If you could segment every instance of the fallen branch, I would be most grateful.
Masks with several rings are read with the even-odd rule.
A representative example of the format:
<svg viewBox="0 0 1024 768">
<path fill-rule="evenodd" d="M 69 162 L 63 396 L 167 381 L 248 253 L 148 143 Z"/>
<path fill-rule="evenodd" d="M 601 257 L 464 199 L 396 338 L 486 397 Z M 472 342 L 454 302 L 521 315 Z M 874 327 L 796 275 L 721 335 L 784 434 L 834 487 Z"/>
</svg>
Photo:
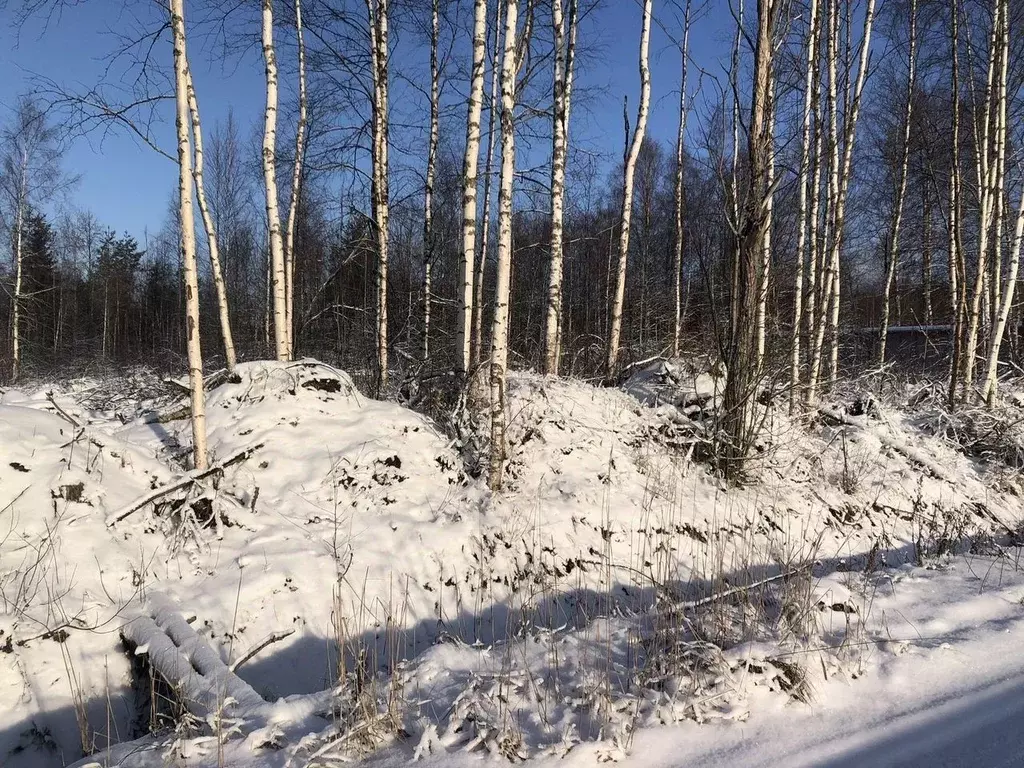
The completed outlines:
<svg viewBox="0 0 1024 768">
<path fill-rule="evenodd" d="M 224 469 L 248 459 L 253 453 L 263 447 L 264 443 L 259 443 L 235 454 L 227 459 L 204 470 L 190 472 L 177 480 L 153 490 L 108 516 L 106 523 L 108 527 L 116 524 L 148 504 L 162 497 L 187 487 L 214 474 L 221 473 Z"/>
<path fill-rule="evenodd" d="M 881 431 L 874 431 L 870 433 L 875 435 L 883 445 L 902 454 L 907 458 L 921 466 L 938 479 L 952 483 L 952 479 L 946 471 L 938 464 L 913 447 Z M 818 410 L 822 415 L 840 424 L 858 429 L 867 432 L 866 426 L 854 418 L 833 409 L 823 407 Z"/>
<path fill-rule="evenodd" d="M 208 392 L 237 377 L 226 369 L 219 369 L 212 372 L 204 377 L 204 391 Z M 178 379 L 167 377 L 162 380 L 167 385 L 175 387 L 186 393 L 191 393 L 191 387 L 188 378 L 178 378 Z"/>
<path fill-rule="evenodd" d="M 665 584 L 656 581 L 651 575 L 631 566 L 613 563 L 612 567 L 627 571 L 645 580 L 650 581 L 655 588 L 663 591 L 678 603 L 676 607 L 686 610 L 695 609 L 768 584 L 777 581 L 789 578 L 799 573 L 809 566 L 787 570 L 771 576 L 752 582 L 732 587 L 695 600 L 683 601 L 677 591 Z M 588 565 L 601 566 L 606 565 L 601 560 L 578 560 Z"/>
<path fill-rule="evenodd" d="M 84 428 L 82 424 L 59 405 L 55 400 L 53 392 L 51 391 L 46 394 L 47 399 L 56 411 L 58 415 L 62 417 L 77 429 Z"/>
<path fill-rule="evenodd" d="M 229 670 L 233 673 L 243 664 L 250 660 L 265 648 L 270 645 L 280 641 L 294 634 L 295 629 L 290 629 L 272 633 L 258 643 L 244 655 L 230 665 Z"/>
<path fill-rule="evenodd" d="M 799 573 L 801 569 L 791 569 L 757 581 L 730 588 L 699 599 L 682 602 L 678 607 L 688 610 L 698 608 L 727 598 L 768 584 L 777 581 L 786 579 Z"/>
</svg>

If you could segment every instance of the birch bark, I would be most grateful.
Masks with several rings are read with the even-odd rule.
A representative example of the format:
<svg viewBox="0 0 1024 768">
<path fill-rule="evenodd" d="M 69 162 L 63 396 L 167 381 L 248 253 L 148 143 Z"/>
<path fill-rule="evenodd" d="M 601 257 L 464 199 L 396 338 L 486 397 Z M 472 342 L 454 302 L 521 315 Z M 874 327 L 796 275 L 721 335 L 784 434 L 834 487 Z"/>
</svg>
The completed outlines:
<svg viewBox="0 0 1024 768">
<path fill-rule="evenodd" d="M 512 250 L 512 215 L 515 160 L 514 110 L 516 97 L 518 0 L 507 0 L 501 76 L 501 152 L 502 160 L 499 187 L 498 218 L 498 241 L 495 306 L 492 327 L 490 370 L 491 405 L 491 439 L 488 484 L 492 490 L 501 490 L 506 451 L 505 440 L 506 423 L 505 402 L 506 369 L 508 352 L 508 320 Z"/>
<path fill-rule="evenodd" d="M 189 137 L 190 113 L 188 91 L 188 71 L 183 0 L 170 0 L 175 79 L 176 125 L 179 172 L 179 194 L 180 238 L 185 296 L 187 355 L 189 370 L 192 433 L 193 437 L 193 461 L 195 470 L 205 470 L 208 465 L 204 387 L 199 329 L 199 301 L 195 230 L 192 193 L 194 181 L 192 170 L 192 149 Z"/>
<path fill-rule="evenodd" d="M 649 43 L 653 0 L 644 0 L 639 60 L 641 90 L 637 122 L 624 166 L 623 197 L 620 219 L 620 226 L 615 287 L 611 309 L 611 324 L 607 349 L 606 376 L 609 380 L 613 379 L 618 370 L 620 342 L 628 260 L 635 168 L 645 133 L 648 118 L 651 86 L 649 63 Z"/>
</svg>

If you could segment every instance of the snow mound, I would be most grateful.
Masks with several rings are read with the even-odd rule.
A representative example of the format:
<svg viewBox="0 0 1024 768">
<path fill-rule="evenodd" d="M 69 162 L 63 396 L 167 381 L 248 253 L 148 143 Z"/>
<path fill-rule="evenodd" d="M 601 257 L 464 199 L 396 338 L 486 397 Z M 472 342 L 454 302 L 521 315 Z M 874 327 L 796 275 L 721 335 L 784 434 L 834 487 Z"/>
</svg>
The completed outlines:
<svg viewBox="0 0 1024 768">
<path fill-rule="evenodd" d="M 73 758 L 82 748 L 78 725 L 80 716 L 105 725 L 84 737 L 101 745 L 106 739 L 119 740 L 134 717 L 124 696 L 127 664 L 115 648 L 121 610 L 138 597 L 149 551 L 111 537 L 104 522 L 105 513 L 169 479 L 171 473 L 144 454 L 101 431 L 74 427 L 58 416 L 28 407 L 0 404 L 0 760 L 6 768 L 62 763 L 61 754 Z"/>
<path fill-rule="evenodd" d="M 207 404 L 209 444 L 214 457 L 226 457 L 255 445 L 261 446 L 253 458 L 234 473 L 231 484 L 249 500 L 259 493 L 259 503 L 312 526 L 340 516 L 373 516 L 385 512 L 411 522 L 433 521 L 442 515 L 450 500 L 466 483 L 458 456 L 445 437 L 425 417 L 395 404 L 369 399 L 360 395 L 348 374 L 313 360 L 293 363 L 249 363 L 238 366 L 235 379 L 212 391 Z"/>
</svg>

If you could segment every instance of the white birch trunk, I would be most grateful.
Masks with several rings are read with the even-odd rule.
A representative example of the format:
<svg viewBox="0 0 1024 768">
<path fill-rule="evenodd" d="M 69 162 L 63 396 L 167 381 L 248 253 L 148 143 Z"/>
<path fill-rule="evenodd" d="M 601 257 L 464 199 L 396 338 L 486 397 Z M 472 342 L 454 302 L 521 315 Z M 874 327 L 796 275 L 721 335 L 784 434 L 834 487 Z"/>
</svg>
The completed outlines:
<svg viewBox="0 0 1024 768">
<path fill-rule="evenodd" d="M 473 56 L 467 124 L 466 144 L 463 168 L 463 193 L 462 252 L 459 269 L 460 314 L 456 338 L 458 372 L 465 376 L 471 368 L 471 358 L 476 240 L 478 172 L 486 49 L 487 0 L 475 0 L 474 11 Z"/>
<path fill-rule="evenodd" d="M 1000 303 L 992 330 L 988 353 L 986 373 L 983 388 L 983 398 L 990 407 L 994 406 L 998 382 L 998 366 L 1002 340 L 1013 303 L 1019 270 L 1022 236 L 1024 236 L 1024 192 L 1023 190 L 1018 208 L 1005 287 L 1001 292 Z"/>
<path fill-rule="evenodd" d="M 437 149 L 439 137 L 439 82 L 438 59 L 439 24 L 439 0 L 432 0 L 430 66 L 431 77 L 430 92 L 430 117 L 424 199 L 423 256 L 424 275 L 423 288 L 424 315 L 423 324 L 422 357 L 427 361 L 430 351 L 430 333 L 432 301 L 432 271 L 434 251 L 433 212 L 433 195 Z"/>
<path fill-rule="evenodd" d="M 286 324 L 288 339 L 288 359 L 294 356 L 295 339 L 294 296 L 295 254 L 295 233 L 301 189 L 302 173 L 304 162 L 307 125 L 307 98 L 304 37 L 301 4 L 301 0 L 295 0 L 295 7 L 298 78 L 298 116 L 289 210 L 286 226 L 284 247 L 285 267 L 285 294 Z"/>
<path fill-rule="evenodd" d="M 498 208 L 498 242 L 495 307 L 492 326 L 490 372 L 491 402 L 491 439 L 488 483 L 492 490 L 500 490 L 502 484 L 505 458 L 505 382 L 508 351 L 508 321 L 512 250 L 512 219 L 515 160 L 514 110 L 516 97 L 518 0 L 506 0 L 504 44 L 501 75 L 501 167 Z"/>
<path fill-rule="evenodd" d="M 644 0 L 639 59 L 641 90 L 637 123 L 624 167 L 623 200 L 620 218 L 619 242 L 615 289 L 611 309 L 611 326 L 609 335 L 606 366 L 606 377 L 611 381 L 618 371 L 620 341 L 626 281 L 635 168 L 646 129 L 649 111 L 650 94 L 649 43 L 653 0 Z"/>
<path fill-rule="evenodd" d="M 236 355 L 230 321 L 229 304 L 219 251 L 219 243 L 215 223 L 205 194 L 204 173 L 204 152 L 199 107 L 190 67 L 186 61 L 187 93 L 194 145 L 194 168 L 193 173 L 197 199 L 207 237 L 211 269 L 218 305 L 219 320 L 227 370 L 232 373 L 236 365 Z"/>
<path fill-rule="evenodd" d="M 503 0 L 498 0 L 495 12 L 495 27 L 494 46 L 491 64 L 491 73 L 488 135 L 485 168 L 485 187 L 480 242 L 480 252 L 475 264 L 474 285 L 473 325 L 471 345 L 471 363 L 473 367 L 479 365 L 483 346 L 483 290 L 486 264 L 488 255 L 492 204 L 493 158 L 495 142 L 495 118 L 497 110 L 497 96 L 499 88 L 500 59 L 502 52 L 502 33 L 503 25 L 501 21 L 504 11 Z"/>
<path fill-rule="evenodd" d="M 366 0 L 370 36 L 371 72 L 373 85 L 371 201 L 373 212 L 377 251 L 376 302 L 377 306 L 376 351 L 378 375 L 376 388 L 378 395 L 386 388 L 388 381 L 388 313 L 387 309 L 389 254 L 389 186 L 388 153 L 389 148 L 388 103 L 389 56 L 388 35 L 389 0 Z"/>
<path fill-rule="evenodd" d="M 980 189 L 977 269 L 971 301 L 969 321 L 964 350 L 962 384 L 966 400 L 974 384 L 975 364 L 988 265 L 989 238 L 993 219 L 993 205 L 996 163 L 990 157 L 993 135 L 998 129 L 998 100 L 1005 97 L 1005 80 L 996 86 L 997 73 L 1002 74 L 998 49 L 1000 42 L 999 29 L 1001 24 L 1002 0 L 995 0 L 992 32 L 990 36 L 985 111 L 981 141 L 976 153 Z"/>
<path fill-rule="evenodd" d="M 805 394 L 807 404 L 812 407 L 816 402 L 821 371 L 822 355 L 833 286 L 831 241 L 834 236 L 834 220 L 838 199 L 840 164 L 838 114 L 838 0 L 829 0 L 826 62 L 829 82 L 826 104 L 829 120 L 829 156 L 825 221 L 818 273 L 818 286 L 815 316 L 813 320 L 813 337 L 810 351 L 808 385 Z"/>
<path fill-rule="evenodd" d="M 273 0 L 262 0 L 262 48 L 265 62 L 266 100 L 262 158 L 271 268 L 272 313 L 274 336 L 274 347 L 276 358 L 282 361 L 289 360 L 289 335 L 288 331 L 286 290 L 287 282 L 278 197 L 276 174 L 276 139 L 278 104 L 278 71 L 273 36 Z"/>
<path fill-rule="evenodd" d="M 767 134 L 769 143 L 767 161 L 767 198 L 765 202 L 766 227 L 762 246 L 762 266 L 758 291 L 758 304 L 756 316 L 756 335 L 757 339 L 756 354 L 757 367 L 759 371 L 763 368 L 766 344 L 767 307 L 771 275 L 773 214 L 774 210 L 774 191 L 776 180 L 775 153 L 775 118 L 776 87 L 774 73 L 774 65 L 770 61 L 768 70 L 769 86 L 768 99 L 766 105 Z"/>
<path fill-rule="evenodd" d="M 833 1 L 829 50 L 830 86 L 829 96 L 832 126 L 832 148 L 830 191 L 830 221 L 831 235 L 828 252 L 824 255 L 828 265 L 824 280 L 821 305 L 822 319 L 815 341 L 815 349 L 812 361 L 812 373 L 808 388 L 808 403 L 816 401 L 820 373 L 822 341 L 827 323 L 830 334 L 830 349 L 828 375 L 830 381 L 834 380 L 838 373 L 840 295 L 840 259 L 844 236 L 846 204 L 851 175 L 855 134 L 869 62 L 871 36 L 875 14 L 876 0 L 869 0 L 865 9 L 856 81 L 851 90 L 849 86 L 843 90 L 850 93 L 848 110 L 844 117 L 842 166 L 838 166 L 839 146 L 837 131 L 837 76 L 836 69 L 838 26 L 838 3 Z"/>
<path fill-rule="evenodd" d="M 28 161 L 27 152 L 23 152 L 17 207 L 14 249 L 15 265 L 15 280 L 12 298 L 12 382 L 16 382 L 20 376 L 22 359 L 21 344 L 23 267 L 23 235 L 27 190 L 27 183 Z"/>
<path fill-rule="evenodd" d="M 559 366 L 559 333 L 562 310 L 562 295 L 565 183 L 569 109 L 571 94 L 574 48 L 578 0 L 570 0 L 568 27 L 568 47 L 566 43 L 566 27 L 561 0 L 552 0 L 552 20 L 555 52 L 554 65 L 551 184 L 551 222 L 550 265 L 545 328 L 545 349 L 544 372 L 550 375 L 557 375 Z"/>
<path fill-rule="evenodd" d="M 1012 307 L 1019 267 L 1022 234 L 1024 234 L 1024 191 L 1022 191 L 1011 249 L 1009 269 L 1004 290 L 1001 284 L 1001 258 L 997 257 L 991 276 L 993 287 L 993 320 L 990 334 L 987 365 L 983 390 L 983 398 L 991 408 L 994 404 L 998 381 L 998 364 L 1002 341 L 1009 315 Z M 996 224 L 996 252 L 1000 255 L 1002 211 L 1004 197 L 1005 151 L 1007 127 L 1007 88 L 1010 39 L 1008 13 L 1009 9 L 1006 0 L 999 0 L 1000 38 L 1000 52 L 1001 56 L 999 105 L 996 144 L 997 166 Z"/>
<path fill-rule="evenodd" d="M 685 156 L 685 136 L 688 108 L 687 94 L 688 76 L 688 54 L 691 12 L 691 0 L 687 0 L 684 12 L 683 35 L 680 51 L 681 59 L 681 74 L 679 112 L 679 125 L 676 144 L 676 165 L 674 183 L 673 302 L 674 319 L 673 324 L 672 357 L 679 357 L 683 317 L 683 290 L 682 281 L 685 229 L 685 189 L 684 184 Z"/>
<path fill-rule="evenodd" d="M 953 333 L 953 345 L 950 365 L 948 403 L 951 409 L 955 406 L 959 384 L 966 318 L 966 274 L 961 246 L 960 224 L 961 220 L 960 201 L 961 175 L 960 161 L 959 54 L 959 0 L 950 0 L 951 83 L 952 115 L 951 146 L 951 165 L 948 189 L 949 204 L 948 265 Z"/>
<path fill-rule="evenodd" d="M 189 139 L 190 113 L 188 91 L 188 71 L 183 0 L 170 0 L 170 6 L 174 61 L 176 104 L 176 123 L 179 171 L 179 211 L 181 227 L 180 238 L 185 296 L 187 347 L 191 401 L 191 421 L 193 437 L 193 460 L 195 470 L 205 470 L 208 465 L 201 345 L 199 331 L 199 301 L 195 230 L 192 193 L 194 181 L 192 170 L 192 150 Z"/>
<path fill-rule="evenodd" d="M 795 411 L 799 386 L 801 379 L 801 332 L 803 308 L 804 275 L 807 252 L 808 228 L 808 187 L 810 182 L 812 113 L 815 105 L 815 90 L 817 86 L 815 72 L 818 54 L 817 44 L 819 21 L 818 0 L 811 0 L 809 11 L 804 101 L 803 107 L 801 157 L 799 176 L 799 200 L 798 233 L 794 298 L 794 315 L 791 350 L 790 391 L 789 407 L 791 414 Z"/>
<path fill-rule="evenodd" d="M 833 264 L 832 268 L 833 284 L 830 325 L 831 341 L 828 373 L 830 382 L 834 382 L 838 377 L 839 325 L 841 302 L 841 266 L 840 261 L 845 232 L 845 217 L 849 186 L 851 178 L 855 135 L 870 58 L 870 43 L 877 0 L 868 0 L 864 20 L 856 81 L 850 97 L 849 51 L 847 55 L 847 80 L 843 162 L 840 179 L 832 246 L 833 250 Z M 852 14 L 847 4 L 847 46 L 851 45 L 849 27 Z"/>
</svg>

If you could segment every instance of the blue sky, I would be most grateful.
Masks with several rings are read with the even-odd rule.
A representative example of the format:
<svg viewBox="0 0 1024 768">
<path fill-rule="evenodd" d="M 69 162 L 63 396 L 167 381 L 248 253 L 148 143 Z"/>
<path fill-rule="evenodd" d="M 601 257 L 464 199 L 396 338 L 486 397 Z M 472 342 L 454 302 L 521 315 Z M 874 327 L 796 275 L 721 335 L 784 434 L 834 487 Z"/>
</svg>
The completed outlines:
<svg viewBox="0 0 1024 768">
<path fill-rule="evenodd" d="M 121 0 L 91 0 L 67 11 L 44 27 L 41 21 L 32 22 L 17 36 L 9 22 L 10 11 L 0 11 L 0 67 L 6 74 L 0 82 L 0 119 L 6 120 L 17 95 L 28 88 L 31 75 L 43 75 L 68 86 L 91 86 L 102 76 L 106 57 L 118 42 L 111 30 L 126 32 L 135 23 Z M 72 194 L 74 204 L 93 211 L 104 224 L 142 239 L 146 231 L 156 232 L 164 220 L 167 201 L 177 179 L 174 165 L 123 132 L 77 140 L 66 153 L 66 169 L 82 177 Z M 577 73 L 580 87 L 590 89 L 588 112 L 574 111 L 573 129 L 581 140 L 608 156 L 609 165 L 622 154 L 622 97 L 628 93 L 633 121 L 639 84 L 637 57 L 641 10 L 636 0 L 609 0 L 581 30 L 580 46 L 586 45 L 588 36 L 599 44 L 598 53 Z M 204 122 L 207 132 L 232 109 L 243 127 L 261 118 L 264 101 L 262 63 L 255 49 L 224 64 L 210 50 L 215 43 L 197 35 L 189 43 Z M 652 32 L 651 53 L 653 99 L 649 135 L 671 142 L 676 131 L 680 57 L 674 45 L 656 23 Z M 731 19 L 726 0 L 711 0 L 709 11 L 695 24 L 691 37 L 692 55 L 699 65 L 717 74 L 728 60 Z M 665 2 L 655 0 L 655 15 L 669 30 L 677 31 L 679 13 Z M 167 118 L 154 134 L 167 151 L 173 151 L 172 104 L 167 104 Z M 167 41 L 155 51 L 156 60 L 170 68 L 171 52 Z M 156 4 L 137 3 L 138 13 L 152 13 Z M 690 91 L 698 81 L 693 72 Z"/>
</svg>

